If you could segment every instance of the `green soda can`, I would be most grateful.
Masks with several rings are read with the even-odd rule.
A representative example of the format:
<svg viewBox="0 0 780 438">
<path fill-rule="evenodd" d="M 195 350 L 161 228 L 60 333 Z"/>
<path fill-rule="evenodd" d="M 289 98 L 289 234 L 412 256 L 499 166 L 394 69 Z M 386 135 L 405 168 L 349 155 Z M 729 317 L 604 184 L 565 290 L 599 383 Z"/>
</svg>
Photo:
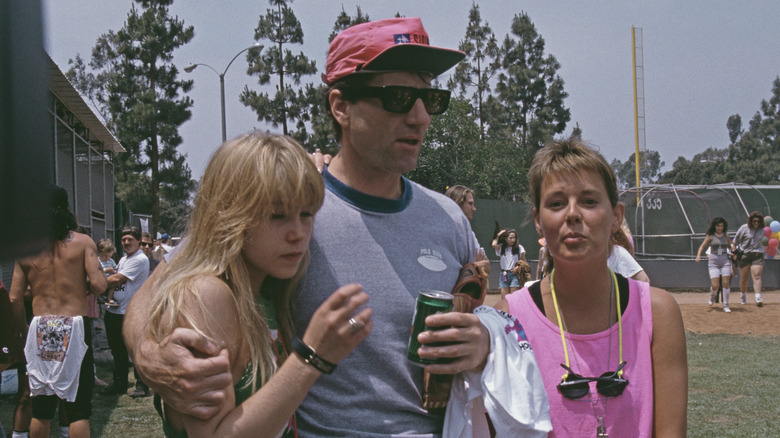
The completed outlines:
<svg viewBox="0 0 780 438">
<path fill-rule="evenodd" d="M 417 339 L 418 335 L 424 331 L 433 330 L 438 330 L 444 328 L 434 328 L 428 327 L 425 323 L 426 317 L 430 315 L 449 312 L 453 310 L 453 302 L 454 298 L 452 294 L 446 292 L 433 290 L 423 290 L 419 294 L 417 299 L 415 311 L 412 323 L 410 336 L 407 353 L 407 357 L 413 364 L 423 366 L 429 364 L 439 364 L 452 362 L 455 358 L 446 358 L 434 360 L 420 358 L 417 353 L 422 344 Z M 438 344 L 427 344 L 434 346 L 445 345 L 437 343 Z"/>
</svg>

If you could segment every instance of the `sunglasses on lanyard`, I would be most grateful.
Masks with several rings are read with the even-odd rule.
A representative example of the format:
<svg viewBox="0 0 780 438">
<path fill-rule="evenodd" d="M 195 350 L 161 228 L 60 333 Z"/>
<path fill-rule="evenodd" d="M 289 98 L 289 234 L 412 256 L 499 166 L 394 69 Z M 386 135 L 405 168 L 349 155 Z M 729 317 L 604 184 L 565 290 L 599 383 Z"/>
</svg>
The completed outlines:
<svg viewBox="0 0 780 438">
<path fill-rule="evenodd" d="M 589 383 L 595 380 L 598 393 L 606 397 L 615 397 L 621 395 L 627 386 L 629 381 L 620 376 L 622 369 L 627 363 L 623 360 L 614 372 L 606 372 L 598 377 L 584 377 L 576 373 L 570 368 L 562 363 L 561 365 L 568 373 L 557 386 L 560 393 L 565 397 L 569 399 L 578 399 L 583 397 L 589 393 Z"/>
<path fill-rule="evenodd" d="M 379 87 L 367 86 L 363 87 L 353 87 L 343 90 L 345 97 L 349 99 L 362 98 L 378 98 L 381 100 L 383 109 L 389 112 L 403 114 L 408 113 L 412 108 L 418 99 L 421 99 L 428 115 L 438 115 L 444 113 L 448 107 L 451 91 L 431 88 L 418 88 L 403 86 L 383 86 Z"/>
<path fill-rule="evenodd" d="M 619 349 L 620 363 L 614 372 L 606 372 L 598 377 L 584 377 L 574 372 L 570 367 L 569 357 L 562 317 L 558 305 L 554 285 L 554 268 L 550 275 L 550 284 L 554 307 L 558 321 L 566 364 L 560 364 L 567 372 L 557 386 L 558 391 L 565 397 L 569 399 L 580 399 L 589 393 L 590 389 L 589 383 L 595 380 L 598 393 L 606 397 L 616 397 L 623 393 L 629 382 L 623 378 L 623 368 L 627 363 L 623 361 L 622 334 L 622 322 L 619 290 L 616 276 L 612 269 L 608 268 L 613 281 L 613 289 L 615 294 L 619 337 Z"/>
</svg>

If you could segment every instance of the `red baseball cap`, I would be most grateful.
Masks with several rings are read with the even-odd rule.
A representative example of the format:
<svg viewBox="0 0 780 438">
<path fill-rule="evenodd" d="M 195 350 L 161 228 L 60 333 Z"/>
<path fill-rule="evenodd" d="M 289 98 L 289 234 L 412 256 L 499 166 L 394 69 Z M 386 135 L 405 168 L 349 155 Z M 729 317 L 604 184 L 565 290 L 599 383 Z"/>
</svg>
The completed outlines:
<svg viewBox="0 0 780 438">
<path fill-rule="evenodd" d="M 326 73 L 322 75 L 323 81 L 329 85 L 338 80 L 355 73 L 364 72 L 406 71 L 425 72 L 437 76 L 460 62 L 466 55 L 460 51 L 436 47 L 429 45 L 429 38 L 419 17 L 411 18 L 393 18 L 358 24 L 342 31 L 331 42 L 326 64 Z"/>
</svg>

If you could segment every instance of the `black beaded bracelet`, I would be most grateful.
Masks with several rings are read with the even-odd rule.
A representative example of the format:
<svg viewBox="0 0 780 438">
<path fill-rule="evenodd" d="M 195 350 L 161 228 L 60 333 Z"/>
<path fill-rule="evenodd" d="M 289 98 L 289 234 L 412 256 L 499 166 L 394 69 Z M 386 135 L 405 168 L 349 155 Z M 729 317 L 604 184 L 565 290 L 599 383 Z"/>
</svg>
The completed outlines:
<svg viewBox="0 0 780 438">
<path fill-rule="evenodd" d="M 314 349 L 307 345 L 301 340 L 295 336 L 291 342 L 293 350 L 298 354 L 305 363 L 311 365 L 319 371 L 325 374 L 331 374 L 337 365 L 327 361 L 317 355 Z"/>
</svg>

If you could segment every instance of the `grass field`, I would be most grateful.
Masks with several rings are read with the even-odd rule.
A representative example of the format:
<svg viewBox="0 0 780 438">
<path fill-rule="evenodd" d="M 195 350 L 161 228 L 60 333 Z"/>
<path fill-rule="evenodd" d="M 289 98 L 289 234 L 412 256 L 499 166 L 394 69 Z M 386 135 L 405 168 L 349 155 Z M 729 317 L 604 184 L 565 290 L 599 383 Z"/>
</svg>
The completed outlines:
<svg viewBox="0 0 780 438">
<path fill-rule="evenodd" d="M 777 366 L 777 361 L 780 356 L 780 337 L 750 337 L 731 335 L 700 335 L 688 333 L 687 339 L 689 375 L 688 437 L 780 437 L 780 370 Z"/>
<path fill-rule="evenodd" d="M 687 333 L 689 378 L 688 437 L 780 437 L 780 370 L 776 362 L 780 355 L 780 337 L 752 337 L 732 335 L 703 335 Z M 126 396 L 118 397 L 107 397 L 97 394 L 93 399 L 93 416 L 91 420 L 92 437 L 162 437 L 159 420 L 153 408 L 151 398 L 135 399 Z M 0 420 L 10 436 L 14 403 L 13 397 L 3 396 L 0 402 Z M 110 364 L 98 362 L 98 375 L 106 381 L 110 378 Z"/>
</svg>

